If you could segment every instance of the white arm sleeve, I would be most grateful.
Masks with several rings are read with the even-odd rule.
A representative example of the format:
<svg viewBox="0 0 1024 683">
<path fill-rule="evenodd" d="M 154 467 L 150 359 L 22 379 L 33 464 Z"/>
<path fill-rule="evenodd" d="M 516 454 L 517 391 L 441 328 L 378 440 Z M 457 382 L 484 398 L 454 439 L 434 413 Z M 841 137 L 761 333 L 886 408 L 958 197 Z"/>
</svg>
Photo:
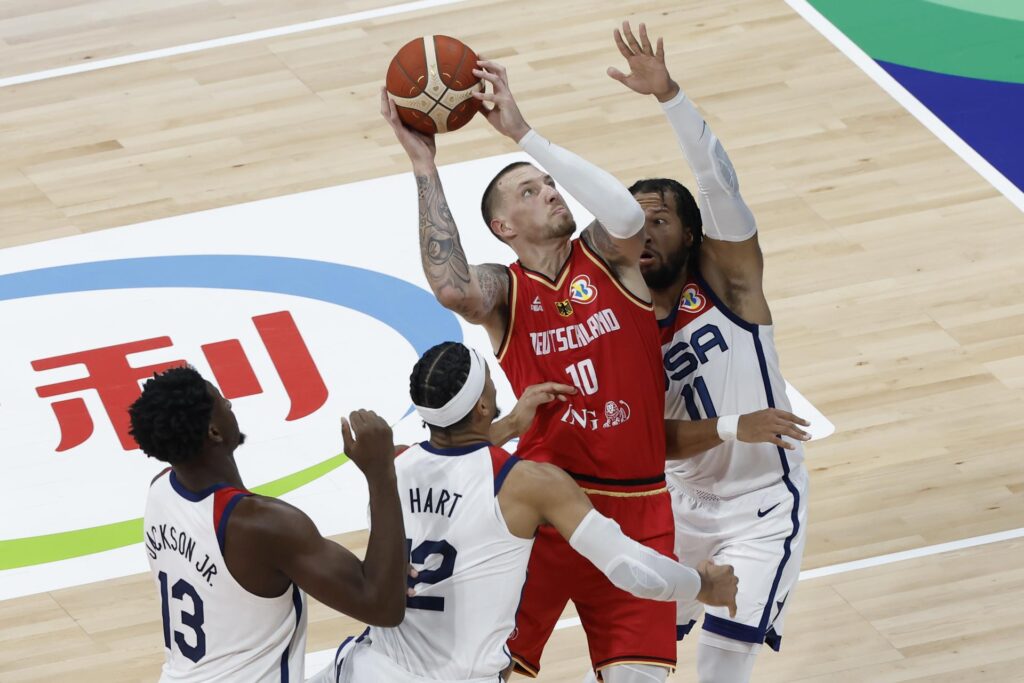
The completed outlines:
<svg viewBox="0 0 1024 683">
<path fill-rule="evenodd" d="M 697 199 L 702 218 L 705 234 L 712 239 L 736 242 L 743 241 L 753 237 L 757 229 L 753 214 L 740 195 L 737 176 L 730 160 L 717 137 L 713 133 L 697 110 L 681 90 L 675 98 L 661 105 L 675 133 L 681 148 L 695 176 L 698 188 Z"/>
<path fill-rule="evenodd" d="M 544 167 L 555 181 L 563 187 L 589 211 L 593 214 L 609 234 L 618 239 L 627 239 L 635 235 L 643 228 L 645 221 L 644 211 L 628 190 L 614 176 L 567 150 L 550 142 L 532 129 L 519 141 L 519 146 Z"/>
<path fill-rule="evenodd" d="M 682 565 L 626 536 L 616 522 L 592 509 L 583 519 L 569 540 L 570 545 L 606 575 L 613 585 L 638 597 L 662 601 L 689 600 L 695 599 L 701 588 L 701 580 L 699 574 L 691 568 Z"/>
</svg>

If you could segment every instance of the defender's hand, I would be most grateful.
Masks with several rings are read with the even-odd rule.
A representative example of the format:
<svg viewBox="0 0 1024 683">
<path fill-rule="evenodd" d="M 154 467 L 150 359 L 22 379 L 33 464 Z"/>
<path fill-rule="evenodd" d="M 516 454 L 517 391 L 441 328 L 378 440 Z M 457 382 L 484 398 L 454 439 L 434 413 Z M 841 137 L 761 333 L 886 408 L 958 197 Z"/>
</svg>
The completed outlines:
<svg viewBox="0 0 1024 683">
<path fill-rule="evenodd" d="M 791 413 L 774 408 L 770 408 L 739 416 L 737 428 L 737 440 L 748 443 L 770 443 L 789 450 L 795 449 L 795 445 L 781 438 L 786 436 L 799 441 L 807 441 L 811 436 L 796 425 L 809 426 L 809 422 Z"/>
<path fill-rule="evenodd" d="M 679 92 L 679 87 L 670 77 L 665 62 L 663 40 L 658 37 L 656 49 L 652 46 L 644 23 L 639 24 L 640 40 L 635 37 L 627 20 L 622 25 L 622 32 L 618 28 L 614 32 L 614 38 L 620 52 L 626 59 L 631 72 L 626 74 L 611 66 L 607 71 L 608 75 L 622 83 L 635 92 L 645 95 L 654 94 L 660 102 L 668 102 Z"/>
<path fill-rule="evenodd" d="M 553 382 L 545 382 L 529 386 L 523 392 L 515 406 L 510 413 L 517 435 L 521 436 L 529 427 L 535 416 L 538 407 L 556 400 L 563 402 L 567 401 L 566 396 L 577 394 L 576 387 L 569 385 Z"/>
<path fill-rule="evenodd" d="M 731 565 L 716 565 L 709 561 L 704 561 L 696 568 L 701 578 L 701 589 L 697 596 L 697 600 L 709 606 L 722 606 L 728 608 L 730 617 L 735 617 L 736 611 L 736 597 L 738 586 L 738 580 Z"/>
<path fill-rule="evenodd" d="M 400 119 L 395 103 L 389 96 L 385 87 L 381 87 L 381 115 L 387 121 L 415 167 L 419 165 L 433 166 L 436 153 L 436 147 L 434 135 L 427 135 L 405 126 Z"/>
<path fill-rule="evenodd" d="M 474 75 L 491 84 L 491 92 L 473 92 L 473 97 L 484 102 L 483 113 L 488 122 L 500 133 L 517 142 L 529 132 L 530 128 L 521 113 L 509 88 L 507 74 L 505 67 L 495 62 L 480 58 L 477 63 L 478 67 L 473 70 Z M 490 107 L 485 103 L 490 103 Z"/>
<path fill-rule="evenodd" d="M 395 454 L 392 431 L 387 422 L 372 411 L 364 410 L 356 410 L 351 413 L 348 420 L 342 419 L 341 424 L 345 454 L 364 474 L 370 483 L 379 483 L 395 476 L 394 464 Z"/>
</svg>

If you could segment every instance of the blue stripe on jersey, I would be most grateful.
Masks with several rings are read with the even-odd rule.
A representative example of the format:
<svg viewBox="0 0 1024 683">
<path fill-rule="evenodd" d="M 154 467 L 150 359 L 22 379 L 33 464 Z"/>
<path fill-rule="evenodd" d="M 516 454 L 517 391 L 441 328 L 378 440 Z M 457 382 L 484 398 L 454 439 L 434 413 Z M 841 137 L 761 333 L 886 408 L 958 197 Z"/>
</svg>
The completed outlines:
<svg viewBox="0 0 1024 683">
<path fill-rule="evenodd" d="M 234 508 L 242 498 L 252 494 L 240 492 L 231 498 L 224 509 L 216 531 L 216 536 L 221 553 L 224 554 L 226 545 L 226 531 L 228 519 Z"/>
<path fill-rule="evenodd" d="M 175 492 L 187 500 L 194 502 L 199 502 L 211 494 L 216 491 L 229 485 L 225 483 L 219 483 L 197 492 L 193 492 L 186 488 L 179 482 L 173 470 L 172 470 L 169 476 L 170 483 Z"/>
<path fill-rule="evenodd" d="M 436 455 L 449 456 L 454 456 L 465 455 L 480 449 L 493 445 L 488 442 L 480 442 L 458 447 L 442 448 L 431 445 L 429 441 L 424 441 L 419 444 L 423 450 Z"/>
<path fill-rule="evenodd" d="M 741 328 L 746 330 L 755 336 L 755 341 L 757 344 L 757 332 L 759 326 L 744 320 L 731 310 L 718 296 L 698 272 L 693 274 L 697 283 L 701 288 L 709 297 L 713 303 L 728 319 Z M 758 358 L 762 357 L 760 353 Z"/>
<path fill-rule="evenodd" d="M 293 594 L 292 592 L 293 603 L 296 613 L 296 633 L 300 627 L 302 612 L 302 599 L 297 585 L 293 583 Z M 282 657 L 280 667 L 281 673 L 281 683 L 289 683 L 289 653 L 291 643 L 285 647 Z"/>
<path fill-rule="evenodd" d="M 497 496 L 507 475 L 514 465 L 521 460 L 517 456 L 511 455 L 505 462 L 494 478 L 494 495 Z"/>
<path fill-rule="evenodd" d="M 763 638 L 768 626 L 774 601 L 784 568 L 791 555 L 791 544 L 800 529 L 798 516 L 800 503 L 799 493 L 790 478 L 790 470 L 785 450 L 781 447 L 776 447 L 779 455 L 783 473 L 782 479 L 793 498 L 791 513 L 792 531 L 784 542 L 784 554 L 775 576 L 758 629 L 761 633 Z M 770 408 L 775 408 L 775 401 L 770 382 L 766 359 L 761 341 L 755 328 L 753 332 L 755 347 L 766 393 L 767 402 Z"/>
</svg>

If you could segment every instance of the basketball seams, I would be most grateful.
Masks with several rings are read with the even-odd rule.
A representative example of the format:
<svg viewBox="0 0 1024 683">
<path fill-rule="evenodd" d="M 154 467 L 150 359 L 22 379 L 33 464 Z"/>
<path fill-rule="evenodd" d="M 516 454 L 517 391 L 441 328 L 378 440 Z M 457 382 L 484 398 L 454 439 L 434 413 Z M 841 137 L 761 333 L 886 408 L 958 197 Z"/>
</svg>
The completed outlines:
<svg viewBox="0 0 1024 683">
<path fill-rule="evenodd" d="M 472 96 L 473 91 L 480 89 L 480 82 L 469 73 L 463 73 L 471 64 L 476 52 L 459 40 L 446 35 L 432 34 L 407 43 L 394 57 L 388 75 L 391 84 L 398 84 L 395 88 L 388 88 L 404 123 L 423 132 L 436 134 L 463 127 L 480 108 Z M 394 91 L 406 88 L 415 95 L 403 97 Z M 467 80 L 470 84 L 465 88 L 457 87 Z M 419 80 L 413 79 L 414 72 Z"/>
</svg>

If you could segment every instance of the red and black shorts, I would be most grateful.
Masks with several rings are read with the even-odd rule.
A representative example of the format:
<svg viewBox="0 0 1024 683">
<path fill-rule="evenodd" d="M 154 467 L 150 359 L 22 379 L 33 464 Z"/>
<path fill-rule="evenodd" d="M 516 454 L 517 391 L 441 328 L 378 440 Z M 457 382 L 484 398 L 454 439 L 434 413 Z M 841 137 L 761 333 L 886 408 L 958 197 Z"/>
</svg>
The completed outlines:
<svg viewBox="0 0 1024 683">
<path fill-rule="evenodd" d="M 573 600 L 587 638 L 591 662 L 596 671 L 614 664 L 631 662 L 660 665 L 672 669 L 676 662 L 675 603 L 641 599 L 617 588 L 591 563 L 573 550 L 552 526 L 539 527 L 529 563 L 527 578 L 517 615 L 516 628 L 508 642 L 517 672 L 532 677 L 538 675 L 542 651 L 568 601 Z M 670 498 L 663 478 L 641 483 L 619 483 L 574 475 L 599 512 L 615 520 L 626 535 L 673 559 L 674 529 Z"/>
</svg>

